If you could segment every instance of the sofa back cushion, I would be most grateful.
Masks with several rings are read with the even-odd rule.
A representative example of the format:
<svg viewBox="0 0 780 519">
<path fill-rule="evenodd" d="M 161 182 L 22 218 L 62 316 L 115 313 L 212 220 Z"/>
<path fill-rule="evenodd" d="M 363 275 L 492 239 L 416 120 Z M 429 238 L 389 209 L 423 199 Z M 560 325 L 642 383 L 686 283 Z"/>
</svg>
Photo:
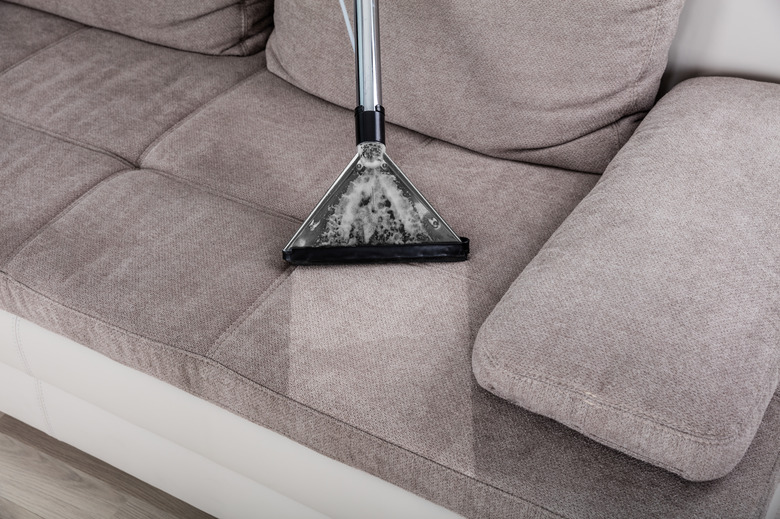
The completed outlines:
<svg viewBox="0 0 780 519">
<path fill-rule="evenodd" d="M 273 25 L 273 0 L 207 0 L 187 1 L 165 0 L 135 0 L 127 2 L 122 0 L 10 0 L 16 3 L 51 13 L 92 26 L 112 31 L 146 41 L 184 50 L 216 55 L 248 55 L 263 49 Z"/>
<path fill-rule="evenodd" d="M 492 156 L 600 173 L 654 101 L 683 0 L 592 0 L 557 2 L 542 0 L 476 2 L 469 0 L 441 0 L 433 3 L 416 0 L 387 0 L 379 2 L 384 105 L 389 121 L 420 132 Z M 354 58 L 341 8 L 336 0 L 275 0 L 275 29 L 268 42 L 268 66 L 272 72 L 313 94 L 344 107 L 355 108 Z M 353 8 L 349 0 L 345 0 L 351 17 Z"/>
</svg>

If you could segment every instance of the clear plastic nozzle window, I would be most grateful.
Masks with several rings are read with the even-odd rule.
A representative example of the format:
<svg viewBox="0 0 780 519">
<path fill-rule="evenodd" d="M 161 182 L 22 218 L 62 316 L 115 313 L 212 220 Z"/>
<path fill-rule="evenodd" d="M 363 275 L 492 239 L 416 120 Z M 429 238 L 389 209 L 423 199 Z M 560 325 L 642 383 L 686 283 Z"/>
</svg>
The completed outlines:
<svg viewBox="0 0 780 519">
<path fill-rule="evenodd" d="M 403 173 L 386 155 L 384 145 L 375 141 L 358 144 L 358 152 L 298 231 L 286 248 L 319 247 L 344 247 L 366 245 L 399 245 L 442 242 L 460 242 L 459 238 Z"/>
</svg>

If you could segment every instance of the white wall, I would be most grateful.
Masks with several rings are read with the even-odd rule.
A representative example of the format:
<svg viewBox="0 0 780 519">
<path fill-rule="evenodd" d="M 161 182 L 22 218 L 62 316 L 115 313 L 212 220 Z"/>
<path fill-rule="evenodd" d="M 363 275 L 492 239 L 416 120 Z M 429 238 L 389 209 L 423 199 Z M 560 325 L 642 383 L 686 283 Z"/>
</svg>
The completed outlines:
<svg viewBox="0 0 780 519">
<path fill-rule="evenodd" d="M 701 75 L 731 75 L 780 82 L 780 0 L 687 0 L 681 16 L 678 32 L 669 53 L 668 82 L 670 86 L 689 77 Z"/>
</svg>

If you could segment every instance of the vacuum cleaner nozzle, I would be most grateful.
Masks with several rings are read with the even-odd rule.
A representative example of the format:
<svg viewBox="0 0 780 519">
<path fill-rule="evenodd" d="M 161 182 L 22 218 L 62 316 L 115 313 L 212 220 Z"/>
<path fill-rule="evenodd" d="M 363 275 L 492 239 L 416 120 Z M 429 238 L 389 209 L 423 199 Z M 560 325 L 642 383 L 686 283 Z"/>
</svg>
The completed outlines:
<svg viewBox="0 0 780 519">
<path fill-rule="evenodd" d="M 401 261 L 461 261 L 467 259 L 469 244 L 467 239 L 458 237 L 385 152 L 385 129 L 384 110 L 381 103 L 378 0 L 355 0 L 357 106 L 355 113 L 357 153 L 283 250 L 283 259 L 294 264 L 323 264 Z"/>
<path fill-rule="evenodd" d="M 384 143 L 376 142 L 359 143 L 357 153 L 283 250 L 283 259 L 294 264 L 319 264 L 409 261 L 461 261 L 468 258 L 468 240 L 457 236 L 400 169 L 386 156 Z"/>
</svg>

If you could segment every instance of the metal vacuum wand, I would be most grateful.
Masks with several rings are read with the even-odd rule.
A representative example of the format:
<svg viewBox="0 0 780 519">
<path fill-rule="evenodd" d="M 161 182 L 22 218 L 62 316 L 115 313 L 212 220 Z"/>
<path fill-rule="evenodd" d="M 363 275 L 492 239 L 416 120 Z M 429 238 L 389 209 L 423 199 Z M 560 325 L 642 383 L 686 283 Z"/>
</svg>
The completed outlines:
<svg viewBox="0 0 780 519">
<path fill-rule="evenodd" d="M 356 72 L 357 100 L 357 107 L 355 111 L 356 123 L 356 137 L 357 145 L 366 142 L 376 142 L 385 143 L 384 112 L 382 105 L 381 73 L 380 64 L 380 46 L 378 0 L 355 0 Z"/>
<path fill-rule="evenodd" d="M 407 177 L 387 155 L 385 148 L 385 124 L 381 85 L 379 35 L 378 0 L 355 0 L 356 67 L 357 105 L 355 112 L 357 153 L 339 176 L 282 251 L 284 260 L 296 265 L 418 261 L 464 261 L 468 256 L 469 242 L 455 233 Z"/>
</svg>

